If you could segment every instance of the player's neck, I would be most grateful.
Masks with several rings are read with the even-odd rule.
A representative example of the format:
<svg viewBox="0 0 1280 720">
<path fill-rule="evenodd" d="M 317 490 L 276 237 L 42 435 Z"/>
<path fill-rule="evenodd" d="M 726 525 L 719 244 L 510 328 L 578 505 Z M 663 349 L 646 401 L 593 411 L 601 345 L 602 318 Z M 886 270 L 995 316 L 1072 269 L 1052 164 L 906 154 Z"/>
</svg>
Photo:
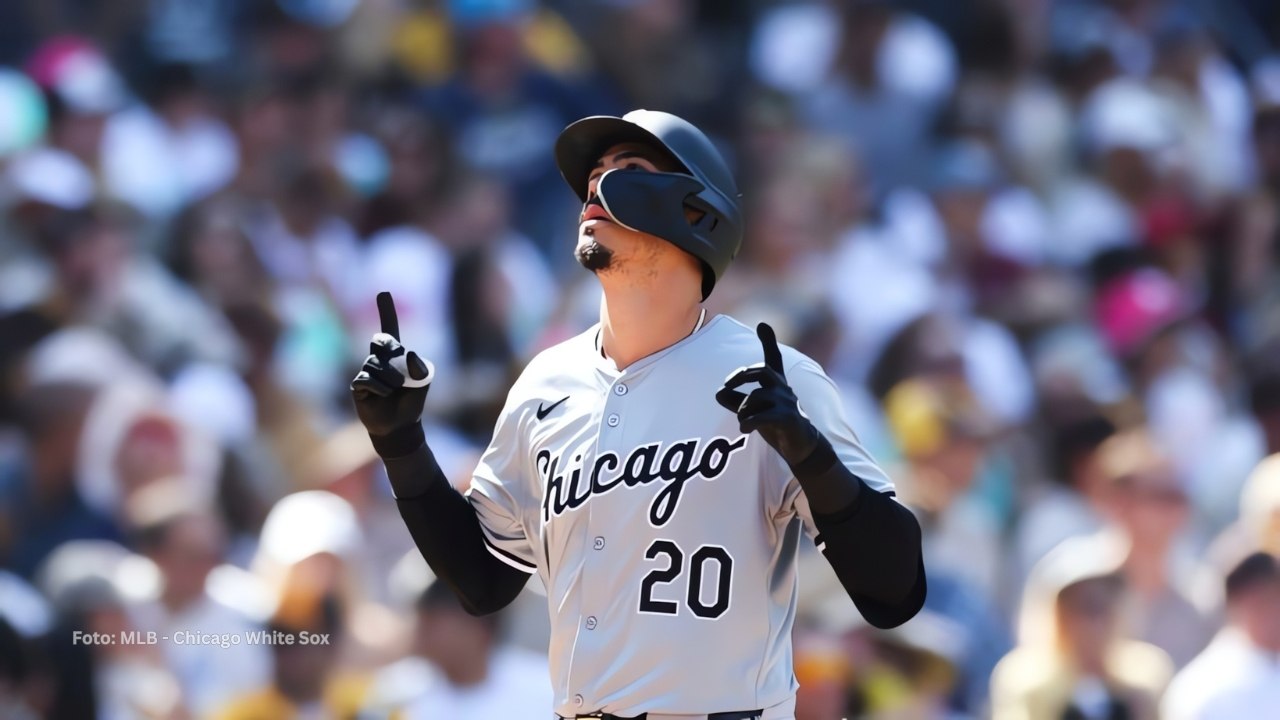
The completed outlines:
<svg viewBox="0 0 1280 720">
<path fill-rule="evenodd" d="M 675 344 L 692 333 L 700 317 L 701 307 L 697 300 L 659 287 L 610 287 L 606 285 L 601 304 L 601 342 L 604 353 L 620 371 L 641 359 Z"/>
</svg>

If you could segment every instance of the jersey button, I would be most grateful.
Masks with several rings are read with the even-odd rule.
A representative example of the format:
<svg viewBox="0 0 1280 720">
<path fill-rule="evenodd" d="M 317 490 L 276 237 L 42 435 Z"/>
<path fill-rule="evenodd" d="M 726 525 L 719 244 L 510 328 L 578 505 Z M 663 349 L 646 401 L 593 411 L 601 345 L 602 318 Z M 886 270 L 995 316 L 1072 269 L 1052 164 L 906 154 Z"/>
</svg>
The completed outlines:
<svg viewBox="0 0 1280 720">
<path fill-rule="evenodd" d="M 595 616 L 589 616 L 586 620 L 585 626 L 589 630 L 594 630 L 597 625 L 597 620 Z"/>
<path fill-rule="evenodd" d="M 593 546 L 595 550 L 600 550 L 604 548 L 605 544 L 605 539 L 601 536 L 594 537 Z"/>
<path fill-rule="evenodd" d="M 608 415 L 606 422 L 609 427 L 616 427 L 620 421 L 620 417 L 616 413 Z"/>
<path fill-rule="evenodd" d="M 580 707 L 584 704 L 584 699 L 582 695 L 576 694 L 573 698 L 573 702 L 575 706 Z"/>
<path fill-rule="evenodd" d="M 614 387 L 615 394 L 619 396 L 623 396 L 627 394 L 628 390 L 626 385 L 620 383 Z"/>
</svg>

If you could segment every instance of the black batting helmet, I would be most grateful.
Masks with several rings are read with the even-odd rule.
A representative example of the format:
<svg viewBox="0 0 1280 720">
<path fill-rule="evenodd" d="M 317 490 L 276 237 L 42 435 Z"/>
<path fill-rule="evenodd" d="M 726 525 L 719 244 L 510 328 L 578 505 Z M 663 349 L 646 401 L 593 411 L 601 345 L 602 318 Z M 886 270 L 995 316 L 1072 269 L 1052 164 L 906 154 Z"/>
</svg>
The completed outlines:
<svg viewBox="0 0 1280 720">
<path fill-rule="evenodd" d="M 615 170 L 603 177 L 596 191 L 608 213 L 622 225 L 663 238 L 699 259 L 705 268 L 702 293 L 705 300 L 741 247 L 743 227 L 739 193 L 730 169 L 712 142 L 696 126 L 670 113 L 640 109 L 620 117 L 594 115 L 573 123 L 563 130 L 554 146 L 557 164 L 562 176 L 582 201 L 587 202 L 590 173 L 603 152 L 615 143 L 638 142 L 664 153 L 680 167 L 677 173 L 639 173 Z M 701 213 L 695 221 L 687 220 L 683 209 L 690 206 Z"/>
</svg>

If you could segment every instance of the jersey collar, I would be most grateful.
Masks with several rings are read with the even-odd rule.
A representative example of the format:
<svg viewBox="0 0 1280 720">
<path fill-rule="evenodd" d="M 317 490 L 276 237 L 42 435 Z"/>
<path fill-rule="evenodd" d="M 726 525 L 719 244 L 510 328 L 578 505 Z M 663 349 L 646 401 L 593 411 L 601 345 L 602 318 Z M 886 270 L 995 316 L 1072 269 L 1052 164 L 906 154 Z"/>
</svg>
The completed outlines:
<svg viewBox="0 0 1280 720">
<path fill-rule="evenodd" d="M 687 341 L 701 331 L 706 324 L 707 308 L 702 308 L 695 326 L 688 335 L 670 346 L 636 362 L 625 371 L 619 371 L 603 351 L 602 338 L 602 328 L 598 326 L 594 335 L 594 355 L 598 367 L 611 375 L 616 376 L 620 375 L 624 372 L 630 372 L 648 363 Z"/>
<path fill-rule="evenodd" d="M 596 351 L 603 359 L 608 359 L 603 350 L 602 341 L 602 328 L 597 328 L 594 338 L 594 343 Z M 702 308 L 695 326 L 686 338 L 698 332 L 703 327 L 706 317 L 706 308 Z"/>
</svg>

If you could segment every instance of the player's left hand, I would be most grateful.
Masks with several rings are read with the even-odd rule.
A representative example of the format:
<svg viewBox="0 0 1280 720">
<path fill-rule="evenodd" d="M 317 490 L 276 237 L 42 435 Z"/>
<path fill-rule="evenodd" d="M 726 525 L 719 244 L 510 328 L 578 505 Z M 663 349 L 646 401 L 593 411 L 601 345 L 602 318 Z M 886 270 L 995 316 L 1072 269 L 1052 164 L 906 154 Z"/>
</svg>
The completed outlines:
<svg viewBox="0 0 1280 720">
<path fill-rule="evenodd" d="M 773 329 L 766 322 L 757 325 L 757 333 L 763 348 L 764 362 L 737 370 L 728 377 L 723 386 L 716 394 L 716 400 L 724 407 L 737 415 L 741 433 L 756 432 L 790 464 L 794 466 L 807 458 L 818 445 L 819 431 L 801 411 L 797 397 L 786 381 L 781 352 Z M 745 393 L 736 389 L 749 383 L 759 383 L 757 387 Z"/>
</svg>

